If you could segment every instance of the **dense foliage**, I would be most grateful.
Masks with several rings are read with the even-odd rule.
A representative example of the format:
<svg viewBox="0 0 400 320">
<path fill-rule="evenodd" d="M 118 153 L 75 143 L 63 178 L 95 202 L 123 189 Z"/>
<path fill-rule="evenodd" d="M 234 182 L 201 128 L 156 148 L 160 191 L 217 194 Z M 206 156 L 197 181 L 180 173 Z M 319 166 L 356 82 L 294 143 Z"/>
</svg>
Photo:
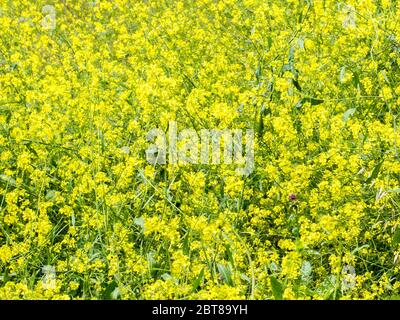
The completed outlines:
<svg viewBox="0 0 400 320">
<path fill-rule="evenodd" d="M 172 0 L 58 1 L 0 0 L 0 299 L 375 299 L 396 298 L 400 285 L 400 164 L 399 160 L 400 62 L 400 2 L 387 0 L 334 1 L 330 0 Z M 255 135 L 255 170 L 248 176 L 237 176 L 234 165 L 150 165 L 146 160 L 147 132 L 155 127 L 167 132 L 169 121 L 176 121 L 179 128 L 254 129 Z"/>
</svg>

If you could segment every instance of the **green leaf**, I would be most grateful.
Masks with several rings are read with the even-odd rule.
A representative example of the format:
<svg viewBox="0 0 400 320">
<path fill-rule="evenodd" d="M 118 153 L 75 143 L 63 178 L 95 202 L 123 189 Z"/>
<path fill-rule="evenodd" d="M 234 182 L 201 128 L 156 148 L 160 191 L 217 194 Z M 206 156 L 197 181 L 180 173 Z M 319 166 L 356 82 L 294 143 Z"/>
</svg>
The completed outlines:
<svg viewBox="0 0 400 320">
<path fill-rule="evenodd" d="M 400 226 L 397 226 L 397 228 L 392 239 L 392 245 L 396 245 L 400 243 Z"/>
<path fill-rule="evenodd" d="M 56 195 L 56 191 L 54 190 L 48 190 L 45 197 L 46 201 L 51 201 L 55 200 Z"/>
<path fill-rule="evenodd" d="M 141 227 L 141 231 L 144 232 L 144 228 L 145 228 L 144 224 L 144 220 L 143 217 L 138 217 L 140 218 L 135 218 L 133 222 L 135 222 L 133 223 Z"/>
<path fill-rule="evenodd" d="M 120 294 L 120 292 L 119 287 L 117 287 L 112 291 L 111 296 L 111 297 L 113 300 L 117 300 L 119 298 Z"/>
<path fill-rule="evenodd" d="M 103 293 L 103 299 L 107 300 L 114 299 L 113 294 L 116 289 L 118 286 L 116 282 L 115 281 L 111 281 L 113 282 L 107 286 L 105 291 Z"/>
<path fill-rule="evenodd" d="M 352 109 L 348 109 L 343 115 L 342 120 L 345 122 L 347 122 L 350 117 L 353 116 L 354 112 L 355 114 L 356 108 L 350 108 Z"/>
<path fill-rule="evenodd" d="M 193 285 L 193 290 L 197 290 L 200 286 L 204 278 L 204 267 L 200 272 L 198 276 L 193 282 L 192 287 Z"/>
<path fill-rule="evenodd" d="M 268 48 L 271 48 L 273 41 L 271 36 L 270 35 L 267 39 L 268 44 Z"/>
<path fill-rule="evenodd" d="M 290 66 L 293 67 L 294 63 L 294 59 L 295 49 L 294 47 L 291 47 L 289 51 L 289 56 L 288 61 Z"/>
<path fill-rule="evenodd" d="M 98 133 L 100 138 L 101 144 L 101 148 L 103 154 L 105 150 L 105 142 L 103 130 L 102 132 L 100 129 Z"/>
<path fill-rule="evenodd" d="M 235 267 L 234 264 L 234 260 L 232 252 L 230 248 L 230 245 L 228 244 L 226 246 L 225 245 L 226 251 L 229 261 L 233 268 Z"/>
<path fill-rule="evenodd" d="M 291 73 L 292 69 L 292 66 L 288 64 L 284 64 L 281 70 L 281 72 L 282 74 L 286 72 L 286 71 L 290 71 Z"/>
<path fill-rule="evenodd" d="M 367 244 L 363 245 L 354 249 L 351 253 L 353 255 L 359 251 L 365 248 L 368 248 L 369 246 L 370 245 Z"/>
<path fill-rule="evenodd" d="M 276 277 L 270 276 L 270 281 L 273 294 L 275 299 L 278 300 L 282 300 L 283 298 L 283 288 L 282 284 L 275 278 Z"/>
<path fill-rule="evenodd" d="M 160 276 L 164 281 L 166 281 L 172 279 L 172 277 L 169 273 L 165 273 Z"/>
<path fill-rule="evenodd" d="M 241 272 L 240 277 L 241 279 L 249 283 L 251 283 L 251 279 L 246 275 L 242 273 Z"/>
<path fill-rule="evenodd" d="M 232 273 L 231 268 L 218 263 L 217 266 L 219 272 L 221 276 L 225 283 L 229 285 L 229 286 L 233 286 Z"/>
<path fill-rule="evenodd" d="M 304 39 L 303 38 L 299 38 L 297 41 L 298 46 L 303 50 L 305 49 L 304 43 Z"/>
<path fill-rule="evenodd" d="M 340 82 L 343 82 L 345 75 L 346 68 L 347 67 L 343 66 L 340 71 Z"/>
<path fill-rule="evenodd" d="M 337 277 L 334 275 L 328 275 L 324 280 L 317 290 L 321 294 L 323 295 L 324 299 L 333 299 L 334 294 L 336 290 Z"/>
<path fill-rule="evenodd" d="M 384 161 L 385 160 L 381 160 L 374 168 L 372 172 L 368 178 L 367 177 L 366 184 L 370 184 L 378 175 Z"/>
<path fill-rule="evenodd" d="M 269 266 L 269 269 L 273 272 L 279 272 L 280 270 L 279 264 L 278 266 L 275 262 L 271 262 Z"/>
<path fill-rule="evenodd" d="M 299 108 L 298 109 L 302 107 L 303 103 L 303 99 L 301 99 L 296 103 L 295 108 Z"/>
<path fill-rule="evenodd" d="M 298 91 L 299 90 L 301 93 L 302 89 L 300 85 L 297 80 L 293 79 L 292 78 L 292 82 Z"/>
<path fill-rule="evenodd" d="M 308 102 L 309 103 L 313 106 L 314 105 L 318 105 L 324 102 L 324 100 L 320 99 L 313 98 L 309 97 L 305 97 L 305 98 L 300 99 L 295 106 L 297 108 L 299 108 L 303 106 L 303 104 Z"/>
<path fill-rule="evenodd" d="M 307 282 L 307 281 L 311 280 L 312 268 L 312 266 L 310 262 L 308 261 L 304 261 L 302 265 L 300 270 L 301 278 L 302 280 Z"/>
<path fill-rule="evenodd" d="M 324 101 L 325 100 L 309 97 L 305 97 L 307 98 L 303 98 L 303 103 L 309 102 L 312 106 L 314 105 L 318 105 L 323 103 Z"/>
<path fill-rule="evenodd" d="M 262 72 L 261 65 L 258 65 L 258 66 L 255 73 L 257 81 L 259 81 L 262 74 Z"/>
<path fill-rule="evenodd" d="M 259 119 L 257 127 L 257 133 L 259 137 L 262 137 L 264 129 L 263 113 L 261 111 L 260 113 Z"/>
<path fill-rule="evenodd" d="M 72 226 L 75 226 L 76 222 L 76 218 L 74 212 L 72 212 L 71 220 Z"/>
<path fill-rule="evenodd" d="M 16 185 L 16 181 L 15 179 L 4 174 L 1 174 L 0 177 L 0 179 L 6 182 L 11 185 L 15 186 Z"/>
</svg>

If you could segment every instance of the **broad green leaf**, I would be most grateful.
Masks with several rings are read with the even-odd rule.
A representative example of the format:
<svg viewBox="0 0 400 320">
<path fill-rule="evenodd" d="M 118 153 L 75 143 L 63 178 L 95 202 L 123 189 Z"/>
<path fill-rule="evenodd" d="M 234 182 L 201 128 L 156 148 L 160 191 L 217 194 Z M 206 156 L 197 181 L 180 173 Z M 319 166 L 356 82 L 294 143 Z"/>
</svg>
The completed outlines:
<svg viewBox="0 0 400 320">
<path fill-rule="evenodd" d="M 303 104 L 308 102 L 309 103 L 313 106 L 314 105 L 318 105 L 324 102 L 324 100 L 320 99 L 313 98 L 309 97 L 305 97 L 305 98 L 300 99 L 295 106 L 297 108 L 299 108 L 303 106 Z"/>
<path fill-rule="evenodd" d="M 301 277 L 303 281 L 309 281 L 311 277 L 312 270 L 312 266 L 310 262 L 308 261 L 304 261 L 301 267 L 300 271 Z"/>
<path fill-rule="evenodd" d="M 56 191 L 54 190 L 48 190 L 46 194 L 45 199 L 48 201 L 53 201 L 55 199 L 56 195 Z"/>
<path fill-rule="evenodd" d="M 260 65 L 258 65 L 258 66 L 255 73 L 257 81 L 259 81 L 262 73 L 262 70 Z"/>
<path fill-rule="evenodd" d="M 201 284 L 204 278 L 204 267 L 200 272 L 197 278 L 194 280 L 192 286 L 193 284 L 193 290 L 197 290 Z"/>
<path fill-rule="evenodd" d="M 354 249 L 351 253 L 352 255 L 361 250 L 365 248 L 368 248 L 369 246 L 370 245 L 367 244 L 363 245 Z"/>
<path fill-rule="evenodd" d="M 16 180 L 15 179 L 4 174 L 1 174 L 0 177 L 0 179 L 6 182 L 11 185 L 15 185 L 16 184 Z"/>
<path fill-rule="evenodd" d="M 230 248 L 230 245 L 228 244 L 224 247 L 226 248 L 226 252 L 228 256 L 229 261 L 233 268 L 235 268 L 234 264 L 234 260 L 232 252 Z"/>
<path fill-rule="evenodd" d="M 241 279 L 249 283 L 251 283 L 251 279 L 246 275 L 242 273 L 241 272 L 240 277 Z"/>
<path fill-rule="evenodd" d="M 340 71 L 340 82 L 343 82 L 345 75 L 346 68 L 347 67 L 343 66 Z"/>
<path fill-rule="evenodd" d="M 350 108 L 352 109 L 348 109 L 343 115 L 342 120 L 345 122 L 347 122 L 350 117 L 353 116 L 354 112 L 355 114 L 356 108 Z"/>
<path fill-rule="evenodd" d="M 225 283 L 231 286 L 233 286 L 232 272 L 230 267 L 228 265 L 228 267 L 218 263 L 217 266 L 219 272 L 221 276 Z"/>
<path fill-rule="evenodd" d="M 326 277 L 317 290 L 318 291 L 324 296 L 324 299 L 332 299 L 336 289 L 337 279 L 338 278 L 334 275 L 330 275 Z"/>
<path fill-rule="evenodd" d="M 119 298 L 120 294 L 120 292 L 119 287 L 117 287 L 112 291 L 111 296 L 111 297 L 113 300 L 117 300 Z"/>
<path fill-rule="evenodd" d="M 299 38 L 297 41 L 297 43 L 300 49 L 301 48 L 303 51 L 305 48 L 304 44 L 304 40 L 303 38 Z"/>
<path fill-rule="evenodd" d="M 314 105 L 318 105 L 323 103 L 324 101 L 325 100 L 314 98 L 308 97 L 303 99 L 303 103 L 308 102 L 313 106 Z"/>
<path fill-rule="evenodd" d="M 169 273 L 165 273 L 161 275 L 161 278 L 165 281 L 172 279 L 172 277 Z"/>
<path fill-rule="evenodd" d="M 114 299 L 113 296 L 113 294 L 116 288 L 118 287 L 116 282 L 114 281 L 111 282 L 106 288 L 106 289 L 103 293 L 103 299 L 107 300 Z"/>
<path fill-rule="evenodd" d="M 290 66 L 293 67 L 294 61 L 295 48 L 292 46 L 289 51 L 289 56 L 288 61 Z"/>
<path fill-rule="evenodd" d="M 374 168 L 369 177 L 367 178 L 366 183 L 366 184 L 370 184 L 378 175 L 384 161 L 385 160 L 381 160 Z"/>
<path fill-rule="evenodd" d="M 287 71 L 291 71 L 292 69 L 291 65 L 287 64 L 284 64 L 281 70 L 282 74 L 286 72 Z"/>
<path fill-rule="evenodd" d="M 293 79 L 292 78 L 292 83 L 293 83 L 297 90 L 301 92 L 302 90 L 301 86 L 300 85 L 297 80 Z"/>
<path fill-rule="evenodd" d="M 283 298 L 283 287 L 281 283 L 273 276 L 270 276 L 270 281 L 273 294 L 275 299 L 278 300 L 282 300 Z"/>
<path fill-rule="evenodd" d="M 72 226 L 75 226 L 76 222 L 76 218 L 74 212 L 72 212 L 71 220 Z"/>
<path fill-rule="evenodd" d="M 303 99 L 301 99 L 296 103 L 295 108 L 301 108 L 303 104 Z"/>
<path fill-rule="evenodd" d="M 138 217 L 140 218 L 135 218 L 134 220 L 134 224 L 135 224 L 141 227 L 141 231 L 144 232 L 145 227 L 144 225 L 144 221 L 143 217 Z"/>
<path fill-rule="evenodd" d="M 397 226 L 397 227 L 394 233 L 392 240 L 392 245 L 396 245 L 400 243 L 400 226 Z"/>
</svg>

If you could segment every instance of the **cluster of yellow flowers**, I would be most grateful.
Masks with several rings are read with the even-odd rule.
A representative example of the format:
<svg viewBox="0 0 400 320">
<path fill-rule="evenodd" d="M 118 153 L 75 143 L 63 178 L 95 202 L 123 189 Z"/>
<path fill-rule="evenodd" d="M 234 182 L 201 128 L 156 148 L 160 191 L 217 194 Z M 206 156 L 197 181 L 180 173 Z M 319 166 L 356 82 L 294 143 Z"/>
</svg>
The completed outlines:
<svg viewBox="0 0 400 320">
<path fill-rule="evenodd" d="M 400 275 L 400 2 L 396 0 L 218 0 L 153 0 L 55 1 L 3 0 L 0 9 L 0 299 L 376 299 L 399 298 Z M 167 132 L 170 121 L 176 121 L 180 129 L 254 129 L 255 167 L 248 177 L 237 175 L 234 165 L 174 164 L 151 164 L 146 161 L 147 133 L 155 127 Z"/>
</svg>

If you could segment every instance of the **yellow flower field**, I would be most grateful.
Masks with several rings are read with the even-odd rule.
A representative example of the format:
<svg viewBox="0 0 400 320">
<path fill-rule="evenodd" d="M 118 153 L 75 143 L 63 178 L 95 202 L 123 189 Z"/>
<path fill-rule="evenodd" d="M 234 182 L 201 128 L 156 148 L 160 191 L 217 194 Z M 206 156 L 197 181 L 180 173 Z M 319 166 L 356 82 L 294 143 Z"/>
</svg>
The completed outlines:
<svg viewBox="0 0 400 320">
<path fill-rule="evenodd" d="M 400 2 L 396 0 L 143 0 L 88 1 L 76 0 L 0 0 L 0 299 L 400 299 L 400 273 Z M 179 131 L 189 129 L 199 134 L 205 130 L 238 130 L 254 148 L 254 163 L 248 174 L 238 174 L 238 163 L 172 161 L 169 148 L 165 163 L 148 162 L 149 132 L 154 129 L 167 133 L 175 122 Z M 246 129 L 255 135 L 245 137 Z M 183 139 L 176 144 L 182 150 Z"/>
</svg>

